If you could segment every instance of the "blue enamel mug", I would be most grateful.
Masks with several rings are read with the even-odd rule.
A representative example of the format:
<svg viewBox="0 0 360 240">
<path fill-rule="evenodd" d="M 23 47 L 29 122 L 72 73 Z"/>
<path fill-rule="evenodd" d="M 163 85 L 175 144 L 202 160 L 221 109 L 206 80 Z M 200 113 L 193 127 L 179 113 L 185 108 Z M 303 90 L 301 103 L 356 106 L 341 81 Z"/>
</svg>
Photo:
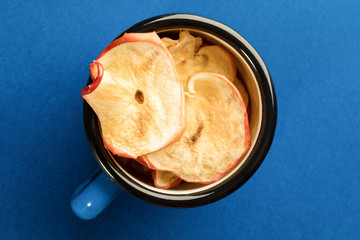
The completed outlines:
<svg viewBox="0 0 360 240">
<path fill-rule="evenodd" d="M 244 82 L 249 93 L 250 108 L 248 110 L 250 131 L 252 146 L 240 162 L 218 181 L 207 185 L 183 182 L 177 187 L 165 190 L 156 188 L 148 178 L 138 176 L 119 163 L 119 158 L 113 155 L 103 146 L 98 118 L 89 105 L 85 101 L 83 108 L 84 125 L 89 145 L 94 156 L 100 167 L 98 171 L 82 184 L 78 188 L 73 194 L 71 200 L 71 206 L 75 214 L 82 219 L 93 219 L 115 199 L 121 191 L 125 191 L 138 198 L 153 204 L 166 207 L 185 208 L 200 206 L 222 199 L 242 186 L 257 170 L 267 155 L 274 136 L 277 118 L 277 105 L 274 86 L 266 65 L 253 47 L 238 33 L 229 27 L 221 23 L 205 17 L 189 14 L 168 14 L 151 18 L 138 23 L 129 28 L 119 35 L 116 39 L 120 37 L 126 32 L 150 32 L 155 31 L 160 36 L 177 36 L 180 30 L 188 30 L 193 36 L 200 36 L 207 41 L 221 46 L 229 51 L 234 56 L 236 64 L 238 77 Z M 87 84 L 91 83 L 90 77 Z"/>
</svg>

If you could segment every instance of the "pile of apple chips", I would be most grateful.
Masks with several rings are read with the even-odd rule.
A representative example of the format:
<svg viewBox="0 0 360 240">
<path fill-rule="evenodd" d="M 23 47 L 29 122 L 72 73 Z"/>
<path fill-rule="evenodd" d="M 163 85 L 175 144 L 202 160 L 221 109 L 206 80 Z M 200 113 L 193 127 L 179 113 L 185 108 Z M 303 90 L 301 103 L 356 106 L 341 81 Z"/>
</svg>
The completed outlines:
<svg viewBox="0 0 360 240">
<path fill-rule="evenodd" d="M 114 155 L 137 160 L 136 164 L 142 166 L 142 172 L 150 172 L 156 187 L 166 189 L 176 186 L 182 181 L 207 184 L 218 180 L 239 161 L 249 149 L 251 144 L 247 108 L 249 97 L 245 87 L 236 77 L 237 72 L 233 56 L 220 46 L 204 43 L 200 37 L 194 37 L 187 31 L 181 31 L 177 41 L 166 37 L 161 39 L 155 32 L 147 33 L 130 33 L 124 35 L 107 46 L 94 62 L 90 64 L 90 71 L 93 82 L 82 90 L 81 95 L 93 109 L 99 119 L 104 146 Z"/>
</svg>

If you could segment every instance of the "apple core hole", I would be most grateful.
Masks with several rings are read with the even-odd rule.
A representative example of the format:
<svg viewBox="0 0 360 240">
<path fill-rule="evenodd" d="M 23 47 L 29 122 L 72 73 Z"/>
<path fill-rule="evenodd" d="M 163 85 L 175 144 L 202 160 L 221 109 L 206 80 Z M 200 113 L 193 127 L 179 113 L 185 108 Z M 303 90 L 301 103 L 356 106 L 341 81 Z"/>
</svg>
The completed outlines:
<svg viewBox="0 0 360 240">
<path fill-rule="evenodd" d="M 138 90 L 135 92 L 135 99 L 139 104 L 143 104 L 144 100 L 144 95 L 142 91 Z"/>
</svg>

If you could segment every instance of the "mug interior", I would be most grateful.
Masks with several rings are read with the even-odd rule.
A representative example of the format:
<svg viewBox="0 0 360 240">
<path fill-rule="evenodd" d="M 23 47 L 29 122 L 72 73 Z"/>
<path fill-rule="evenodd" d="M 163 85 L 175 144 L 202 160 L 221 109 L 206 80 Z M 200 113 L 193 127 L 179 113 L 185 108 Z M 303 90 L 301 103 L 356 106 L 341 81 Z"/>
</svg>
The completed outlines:
<svg viewBox="0 0 360 240">
<path fill-rule="evenodd" d="M 234 57 L 237 69 L 237 78 L 244 83 L 249 94 L 249 105 L 250 105 L 248 114 L 249 118 L 250 133 L 252 145 L 244 157 L 229 171 L 219 180 L 211 184 L 188 183 L 183 181 L 180 185 L 170 189 L 160 189 L 155 187 L 150 177 L 139 176 L 138 174 L 134 174 L 121 164 L 121 161 L 117 161 L 112 154 L 108 151 L 114 164 L 118 167 L 121 172 L 125 174 L 136 183 L 154 192 L 176 195 L 192 194 L 201 191 L 205 191 L 214 187 L 222 183 L 240 172 L 239 170 L 244 164 L 249 155 L 252 151 L 259 135 L 261 125 L 262 111 L 262 105 L 260 89 L 253 70 L 246 57 L 236 50 L 230 45 L 221 39 L 213 35 L 201 30 L 189 28 L 178 28 L 174 29 L 169 29 L 157 31 L 158 34 L 161 38 L 166 36 L 178 40 L 179 32 L 183 30 L 188 30 L 192 35 L 201 37 L 206 42 L 220 46 L 228 50 Z"/>
</svg>

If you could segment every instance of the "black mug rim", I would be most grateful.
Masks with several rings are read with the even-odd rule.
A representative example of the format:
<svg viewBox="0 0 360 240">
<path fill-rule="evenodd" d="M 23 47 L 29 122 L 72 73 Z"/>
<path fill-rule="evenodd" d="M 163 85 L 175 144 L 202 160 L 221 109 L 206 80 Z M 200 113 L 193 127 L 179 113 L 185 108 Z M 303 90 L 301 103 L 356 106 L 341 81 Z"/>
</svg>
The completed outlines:
<svg viewBox="0 0 360 240">
<path fill-rule="evenodd" d="M 136 197 L 153 204 L 168 207 L 174 207 L 183 208 L 200 206 L 214 202 L 223 198 L 235 191 L 245 183 L 257 170 L 263 161 L 270 148 L 275 132 L 277 117 L 277 105 L 275 91 L 273 83 L 267 68 L 259 55 L 256 51 L 241 35 L 229 27 L 221 23 L 211 19 L 197 15 L 189 14 L 166 14 L 153 17 L 140 22 L 127 29 L 114 39 L 121 37 L 126 32 L 148 32 L 162 30 L 169 28 L 190 28 L 205 31 L 223 40 L 240 52 L 246 57 L 253 70 L 259 85 L 263 107 L 262 110 L 262 121 L 258 140 L 249 156 L 248 156 L 246 165 L 241 169 L 241 174 L 234 173 L 235 176 L 212 188 L 206 190 L 188 194 L 182 194 L 176 195 L 158 192 L 149 189 L 139 184 L 121 172 L 117 165 L 113 162 L 111 157 L 103 145 L 99 130 L 98 120 L 95 113 L 88 104 L 84 101 L 83 108 L 84 126 L 89 145 L 95 158 L 102 169 L 110 178 L 114 182 L 123 189 Z M 91 83 L 90 76 L 87 84 Z"/>
</svg>

